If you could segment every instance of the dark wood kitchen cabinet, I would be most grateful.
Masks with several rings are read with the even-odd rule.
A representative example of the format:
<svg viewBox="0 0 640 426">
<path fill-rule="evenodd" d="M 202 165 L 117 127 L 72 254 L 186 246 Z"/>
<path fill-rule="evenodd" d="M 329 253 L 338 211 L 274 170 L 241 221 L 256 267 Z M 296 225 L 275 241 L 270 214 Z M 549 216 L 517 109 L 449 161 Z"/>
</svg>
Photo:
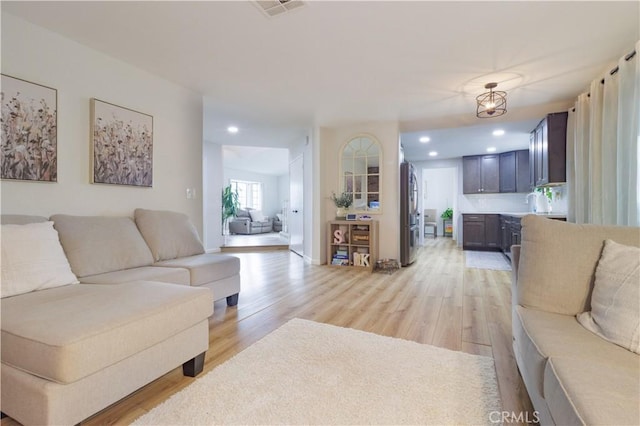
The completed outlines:
<svg viewBox="0 0 640 426">
<path fill-rule="evenodd" d="M 509 257 L 511 257 L 510 249 L 512 245 L 519 245 L 521 242 L 521 218 L 507 215 L 500 215 L 501 248 L 503 253 Z"/>
<path fill-rule="evenodd" d="M 469 249 L 478 248 L 483 248 L 485 240 L 485 228 L 484 215 L 480 214 L 475 214 L 471 215 L 467 214 L 463 214 L 463 248 L 471 248 Z"/>
<path fill-rule="evenodd" d="M 530 158 L 528 150 L 520 150 L 516 152 L 516 192 L 521 193 L 527 193 L 533 191 L 534 188 L 531 184 L 529 177 L 530 170 L 529 159 Z"/>
<path fill-rule="evenodd" d="M 501 215 L 500 218 L 501 245 L 501 249 L 506 255 L 510 250 L 510 244 L 511 240 L 510 235 L 510 224 L 509 220 L 507 216 Z"/>
<path fill-rule="evenodd" d="M 501 240 L 500 229 L 500 215 L 494 214 L 463 214 L 463 249 L 500 249 Z"/>
<path fill-rule="evenodd" d="M 500 193 L 526 192 L 530 192 L 532 188 L 530 184 L 529 175 L 530 171 L 529 164 L 529 150 L 518 150 L 509 152 L 501 153 L 499 158 Z"/>
<path fill-rule="evenodd" d="M 500 221 L 500 215 L 494 214 L 486 214 L 485 217 L 485 248 L 495 248 L 500 249 L 501 244 Z"/>
<path fill-rule="evenodd" d="M 500 193 L 511 192 L 516 192 L 516 153 L 517 152 L 513 151 L 500 154 L 499 164 L 500 172 Z"/>
<path fill-rule="evenodd" d="M 500 182 L 499 155 L 483 155 L 479 156 L 467 156 L 463 157 L 463 194 L 492 193 L 496 193 L 500 192 Z"/>
<path fill-rule="evenodd" d="M 530 142 L 530 174 L 534 186 L 538 186 L 556 183 L 562 183 L 566 182 L 566 148 L 567 112 L 556 113 L 548 114 L 531 133 Z"/>
</svg>

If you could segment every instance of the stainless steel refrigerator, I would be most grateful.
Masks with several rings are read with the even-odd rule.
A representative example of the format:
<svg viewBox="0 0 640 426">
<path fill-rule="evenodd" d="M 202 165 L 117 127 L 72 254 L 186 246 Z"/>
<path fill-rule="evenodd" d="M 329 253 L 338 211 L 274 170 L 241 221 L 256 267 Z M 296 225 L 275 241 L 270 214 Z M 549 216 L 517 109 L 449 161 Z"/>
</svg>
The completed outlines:
<svg viewBox="0 0 640 426">
<path fill-rule="evenodd" d="M 418 199 L 418 188 L 415 168 L 411 163 L 403 162 L 400 169 L 400 225 L 401 239 L 400 243 L 401 251 L 400 260 L 402 267 L 415 262 L 418 250 L 419 236 Z"/>
</svg>

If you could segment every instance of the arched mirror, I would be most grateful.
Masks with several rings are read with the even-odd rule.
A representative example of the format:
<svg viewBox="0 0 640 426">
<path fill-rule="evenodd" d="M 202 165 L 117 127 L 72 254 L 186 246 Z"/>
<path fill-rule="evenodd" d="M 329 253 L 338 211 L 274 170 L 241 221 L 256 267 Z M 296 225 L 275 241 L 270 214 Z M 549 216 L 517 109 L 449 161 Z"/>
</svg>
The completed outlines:
<svg viewBox="0 0 640 426">
<path fill-rule="evenodd" d="M 357 212 L 380 213 L 382 208 L 381 201 L 381 159 L 382 153 L 380 143 L 372 137 L 367 135 L 360 135 L 350 140 L 342 147 L 341 158 L 340 178 L 343 192 L 353 195 L 353 203 L 350 210 Z"/>
</svg>

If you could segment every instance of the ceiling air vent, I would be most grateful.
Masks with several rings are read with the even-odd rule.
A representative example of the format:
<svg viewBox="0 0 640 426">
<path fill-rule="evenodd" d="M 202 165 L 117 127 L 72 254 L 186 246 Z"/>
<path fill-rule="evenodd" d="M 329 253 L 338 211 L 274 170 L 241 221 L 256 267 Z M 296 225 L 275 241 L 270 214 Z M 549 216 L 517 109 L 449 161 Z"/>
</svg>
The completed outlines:
<svg viewBox="0 0 640 426">
<path fill-rule="evenodd" d="M 270 17 L 276 16 L 293 10 L 301 7 L 305 5 L 305 2 L 301 0 L 255 0 L 254 2 L 261 11 L 266 15 Z"/>
</svg>

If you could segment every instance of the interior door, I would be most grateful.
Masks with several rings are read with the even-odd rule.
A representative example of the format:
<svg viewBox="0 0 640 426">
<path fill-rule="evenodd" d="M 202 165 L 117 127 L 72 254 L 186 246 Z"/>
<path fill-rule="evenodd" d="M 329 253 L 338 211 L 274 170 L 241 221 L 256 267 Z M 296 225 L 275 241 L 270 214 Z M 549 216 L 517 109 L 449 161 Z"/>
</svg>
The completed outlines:
<svg viewBox="0 0 640 426">
<path fill-rule="evenodd" d="M 304 257 L 304 250 L 303 239 L 304 231 L 303 208 L 303 156 L 301 155 L 292 161 L 290 164 L 289 176 L 290 180 L 290 209 L 289 216 L 290 250 L 299 255 Z"/>
</svg>

